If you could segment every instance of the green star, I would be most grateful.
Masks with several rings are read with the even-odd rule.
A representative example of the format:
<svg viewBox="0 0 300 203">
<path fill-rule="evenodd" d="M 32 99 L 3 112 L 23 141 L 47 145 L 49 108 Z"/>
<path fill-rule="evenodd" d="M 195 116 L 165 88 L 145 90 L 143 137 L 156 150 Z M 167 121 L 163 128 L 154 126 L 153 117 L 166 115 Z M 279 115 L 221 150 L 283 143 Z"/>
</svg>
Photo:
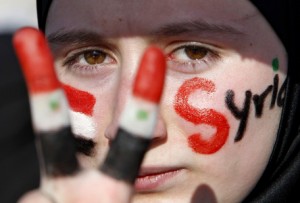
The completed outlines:
<svg viewBox="0 0 300 203">
<path fill-rule="evenodd" d="M 137 115 L 138 120 L 147 120 L 148 118 L 148 112 L 144 110 L 140 109 L 142 110 L 138 110 Z"/>
<path fill-rule="evenodd" d="M 56 110 L 58 110 L 60 106 L 59 101 L 57 100 L 51 100 L 49 104 L 50 104 L 50 108 L 55 111 Z"/>
<path fill-rule="evenodd" d="M 279 62 L 278 58 L 274 58 L 272 61 L 272 65 L 273 69 L 275 72 L 279 70 Z"/>
</svg>

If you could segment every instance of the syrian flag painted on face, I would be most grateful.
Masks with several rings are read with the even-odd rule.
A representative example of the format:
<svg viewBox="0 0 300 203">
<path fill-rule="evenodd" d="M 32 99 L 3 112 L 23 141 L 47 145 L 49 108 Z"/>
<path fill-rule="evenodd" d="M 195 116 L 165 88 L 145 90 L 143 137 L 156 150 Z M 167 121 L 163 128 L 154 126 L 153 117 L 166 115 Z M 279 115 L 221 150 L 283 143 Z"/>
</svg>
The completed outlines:
<svg viewBox="0 0 300 203">
<path fill-rule="evenodd" d="M 91 139 L 95 137 L 96 132 L 96 125 L 92 118 L 94 106 L 96 102 L 96 98 L 91 94 L 85 91 L 80 90 L 65 84 L 64 83 L 63 88 L 68 99 L 71 110 L 70 111 L 70 115 L 73 133 L 78 136 L 80 136 Z"/>
</svg>

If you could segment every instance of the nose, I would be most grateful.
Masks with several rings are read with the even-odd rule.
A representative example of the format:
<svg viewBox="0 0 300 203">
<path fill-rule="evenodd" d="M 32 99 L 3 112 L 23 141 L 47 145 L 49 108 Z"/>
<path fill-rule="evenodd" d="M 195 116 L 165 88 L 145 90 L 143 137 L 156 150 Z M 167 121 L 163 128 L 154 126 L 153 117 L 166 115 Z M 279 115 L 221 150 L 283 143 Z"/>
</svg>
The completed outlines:
<svg viewBox="0 0 300 203">
<path fill-rule="evenodd" d="M 163 118 L 160 113 L 158 116 L 158 118 L 155 129 L 153 135 L 152 139 L 153 139 L 152 143 L 154 144 L 159 143 L 163 141 L 167 138 L 167 130 L 165 122 Z"/>
<path fill-rule="evenodd" d="M 132 81 L 128 81 L 126 82 L 122 82 L 120 85 L 117 104 L 116 104 L 113 118 L 112 120 L 105 131 L 105 132 L 104 136 L 110 141 L 112 141 L 115 137 L 119 127 L 120 127 L 119 124 L 120 118 L 124 110 L 125 104 L 128 99 L 131 95 L 131 87 Z M 155 142 L 156 143 L 163 140 L 167 137 L 167 130 L 161 111 L 158 114 L 156 124 L 153 133 L 152 138 L 154 143 Z"/>
<path fill-rule="evenodd" d="M 139 58 L 141 58 L 141 56 L 135 55 L 135 57 L 131 57 L 134 55 L 130 55 L 127 59 L 131 59 L 132 60 L 123 61 L 123 63 L 121 69 L 121 74 L 119 82 L 119 87 L 117 97 L 117 104 L 116 104 L 113 118 L 111 122 L 108 126 L 105 132 L 105 137 L 111 141 L 115 137 L 119 127 L 119 123 L 121 115 L 124 114 L 124 110 L 125 104 L 132 96 L 133 82 L 135 73 L 139 64 L 138 61 L 140 60 L 133 60 Z M 163 118 L 159 112 L 158 111 L 158 116 L 152 137 L 153 141 L 157 141 L 166 138 L 167 132 Z M 129 106 L 126 106 L 126 111 L 128 107 Z M 139 125 L 140 129 L 142 129 L 141 125 L 140 127 Z"/>
<path fill-rule="evenodd" d="M 112 141 L 116 135 L 117 131 L 119 127 L 119 123 L 120 117 L 125 105 L 126 101 L 130 94 L 131 86 L 132 82 L 130 81 L 128 77 L 125 78 L 120 80 L 120 81 L 116 102 L 114 108 L 114 114 L 112 120 L 109 124 L 105 131 L 104 136 L 110 141 Z"/>
</svg>

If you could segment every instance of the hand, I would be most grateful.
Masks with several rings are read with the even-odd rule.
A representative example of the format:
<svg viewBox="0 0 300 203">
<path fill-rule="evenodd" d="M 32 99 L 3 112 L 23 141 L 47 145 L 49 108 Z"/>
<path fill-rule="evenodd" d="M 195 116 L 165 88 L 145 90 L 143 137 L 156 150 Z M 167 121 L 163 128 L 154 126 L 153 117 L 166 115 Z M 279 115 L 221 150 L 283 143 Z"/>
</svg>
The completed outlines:
<svg viewBox="0 0 300 203">
<path fill-rule="evenodd" d="M 131 197 L 133 193 L 132 186 L 125 182 L 116 180 L 96 170 L 82 170 L 76 174 L 59 177 L 43 177 L 42 183 L 39 189 L 33 191 L 26 194 L 20 199 L 19 203 L 83 203 L 87 202 L 92 203 L 121 203 L 130 202 Z"/>
<path fill-rule="evenodd" d="M 146 130 L 142 129 L 142 133 L 137 133 L 133 127 L 142 123 L 135 118 L 124 115 L 126 121 L 118 131 L 118 133 L 112 143 L 106 159 L 102 165 L 97 169 L 84 170 L 80 168 L 76 155 L 74 141 L 74 137 L 71 130 L 68 112 L 68 106 L 66 98 L 54 71 L 53 60 L 43 34 L 34 28 L 24 28 L 16 32 L 14 39 L 14 45 L 25 77 L 30 99 L 32 120 L 36 136 L 37 149 L 40 161 L 41 179 L 41 184 L 38 190 L 30 192 L 22 197 L 19 202 L 24 203 L 28 202 L 47 203 L 73 203 L 86 202 L 121 203 L 130 202 L 133 194 L 133 184 L 138 174 L 140 166 L 146 151 L 151 141 L 151 137 L 156 116 L 149 116 L 151 120 L 143 120 L 142 124 Z M 151 109 L 151 114 L 156 115 L 157 108 L 161 95 L 163 87 L 166 67 L 164 54 L 157 47 L 152 47 L 148 49 L 143 57 L 133 88 L 133 101 L 137 96 L 141 102 L 147 104 L 147 110 Z M 144 107 L 137 105 L 128 105 L 125 109 L 125 113 L 138 111 Z M 154 77 L 157 85 L 154 88 L 149 81 L 153 81 Z M 129 119 L 131 123 L 128 124 Z"/>
</svg>

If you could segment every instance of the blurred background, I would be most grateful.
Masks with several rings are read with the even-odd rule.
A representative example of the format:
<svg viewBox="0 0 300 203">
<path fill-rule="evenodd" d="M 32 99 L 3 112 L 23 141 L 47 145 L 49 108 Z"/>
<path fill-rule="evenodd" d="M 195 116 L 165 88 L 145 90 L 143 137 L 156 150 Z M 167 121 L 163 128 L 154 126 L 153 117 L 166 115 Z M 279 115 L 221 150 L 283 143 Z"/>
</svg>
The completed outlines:
<svg viewBox="0 0 300 203">
<path fill-rule="evenodd" d="M 21 27 L 26 26 L 30 26 L 37 27 L 36 7 L 35 0 L 0 0 L 0 181 L 0 203 L 16 203 L 22 194 L 39 186 L 39 172 L 34 140 L 34 136 L 32 128 L 28 98 L 26 87 L 21 70 L 12 45 L 12 37 L 14 32 Z"/>
<path fill-rule="evenodd" d="M 36 4 L 35 0 L 0 0 L 0 33 L 9 32 L 14 31 L 15 29 L 25 25 L 36 26 L 37 26 L 36 8 Z"/>
</svg>

